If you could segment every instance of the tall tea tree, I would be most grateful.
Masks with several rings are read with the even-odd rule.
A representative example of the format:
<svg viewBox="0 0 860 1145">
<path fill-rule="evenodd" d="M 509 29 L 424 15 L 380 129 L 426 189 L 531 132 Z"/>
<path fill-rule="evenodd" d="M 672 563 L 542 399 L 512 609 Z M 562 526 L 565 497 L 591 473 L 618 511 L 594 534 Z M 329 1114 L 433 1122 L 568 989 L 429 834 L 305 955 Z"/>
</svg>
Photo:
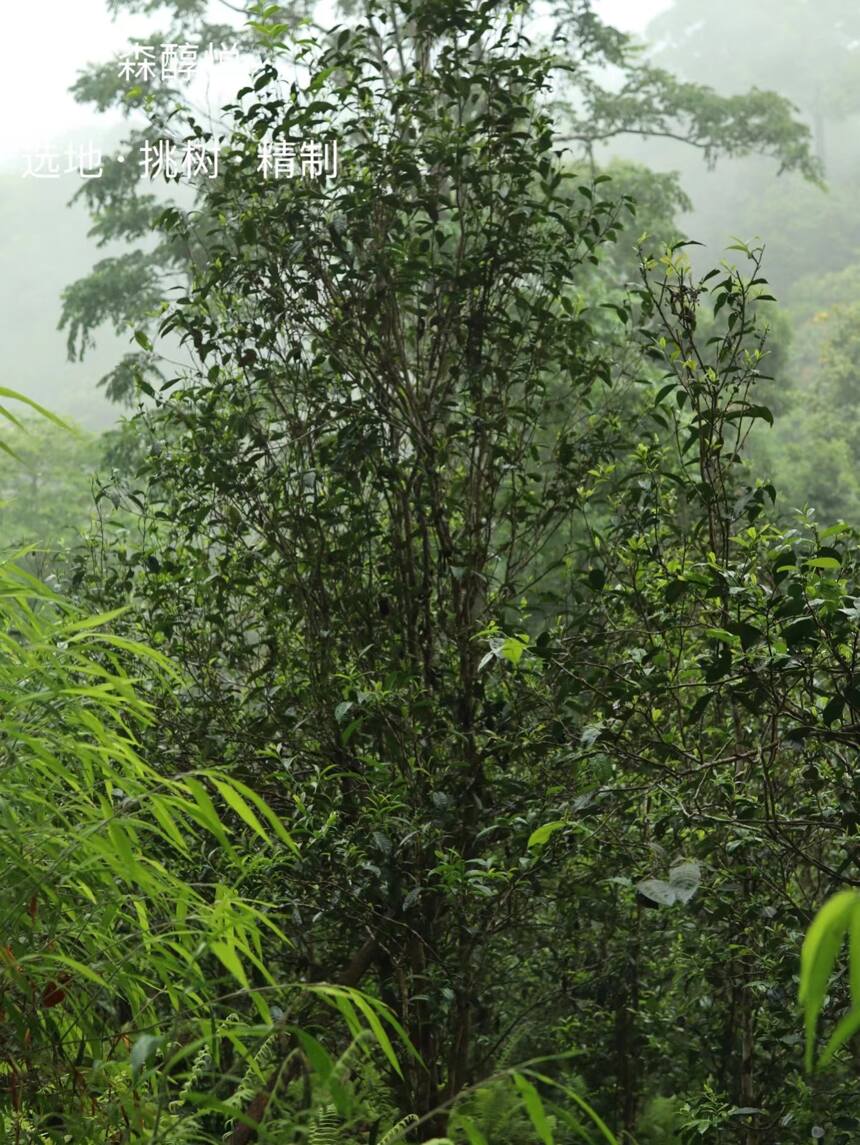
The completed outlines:
<svg viewBox="0 0 860 1145">
<path fill-rule="evenodd" d="M 504 935 L 527 924 L 542 883 L 542 846 L 571 750 L 550 723 L 552 687 L 540 650 L 563 600 L 557 573 L 573 555 L 572 515 L 586 470 L 613 456 L 619 430 L 613 418 L 591 416 L 609 377 L 576 289 L 613 237 L 624 206 L 566 175 L 543 104 L 552 58 L 532 50 L 497 4 L 409 7 L 419 57 L 417 68 L 392 79 L 397 41 L 382 22 L 341 32 L 330 49 L 304 49 L 311 80 L 288 88 L 269 64 L 231 109 L 235 129 L 223 147 L 225 173 L 206 190 L 202 214 L 167 211 L 161 225 L 180 241 L 193 240 L 201 219 L 217 219 L 206 264 L 162 324 L 194 349 L 199 368 L 155 395 L 156 409 L 138 418 L 141 439 L 152 443 L 137 480 L 146 484 L 147 543 L 114 575 L 143 602 L 146 631 L 179 657 L 198 681 L 196 697 L 173 719 L 171 751 L 226 759 L 275 806 L 298 808 L 316 842 L 304 861 L 300 891 L 283 889 L 284 924 L 296 940 L 299 970 L 329 977 L 359 955 L 380 996 L 395 1009 L 423 1059 L 399 1080 L 402 1109 L 424 1114 L 487 1069 L 505 1031 L 499 997 L 480 969 Z M 338 178 L 264 178 L 257 166 L 260 145 L 336 136 L 343 166 Z"/>
</svg>

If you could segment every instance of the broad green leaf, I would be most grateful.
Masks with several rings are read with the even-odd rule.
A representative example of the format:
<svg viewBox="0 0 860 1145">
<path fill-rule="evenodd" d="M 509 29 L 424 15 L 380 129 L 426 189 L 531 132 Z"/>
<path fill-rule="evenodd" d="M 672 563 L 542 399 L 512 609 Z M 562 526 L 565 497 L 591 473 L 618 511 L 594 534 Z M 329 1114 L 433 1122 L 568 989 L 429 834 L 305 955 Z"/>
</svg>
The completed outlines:
<svg viewBox="0 0 860 1145">
<path fill-rule="evenodd" d="M 530 835 L 527 844 L 528 849 L 546 844 L 553 834 L 562 829 L 566 826 L 566 822 L 558 820 L 549 822 L 537 828 Z"/>
<path fill-rule="evenodd" d="M 514 665 L 518 664 L 527 648 L 528 636 L 524 634 L 522 637 L 511 636 L 506 638 L 501 646 L 500 655 Z"/>
<path fill-rule="evenodd" d="M 860 895 L 854 891 L 844 891 L 836 894 L 822 906 L 809 928 L 802 945 L 799 985 L 799 1003 L 803 1006 L 806 1038 L 805 1059 L 807 1069 L 812 1069 L 814 1058 L 814 1044 L 817 1022 L 826 996 L 828 983 L 840 948 L 844 941 L 852 913 L 860 907 Z"/>
<path fill-rule="evenodd" d="M 841 564 L 836 558 L 830 557 L 818 557 L 809 559 L 806 563 L 808 567 L 825 570 L 836 570 L 840 568 Z"/>
<path fill-rule="evenodd" d="M 160 1048 L 164 1041 L 163 1037 L 147 1034 L 141 1034 L 136 1039 L 132 1048 L 130 1056 L 131 1069 L 133 1078 L 138 1078 L 149 1062 L 154 1058 L 156 1051 Z"/>
</svg>

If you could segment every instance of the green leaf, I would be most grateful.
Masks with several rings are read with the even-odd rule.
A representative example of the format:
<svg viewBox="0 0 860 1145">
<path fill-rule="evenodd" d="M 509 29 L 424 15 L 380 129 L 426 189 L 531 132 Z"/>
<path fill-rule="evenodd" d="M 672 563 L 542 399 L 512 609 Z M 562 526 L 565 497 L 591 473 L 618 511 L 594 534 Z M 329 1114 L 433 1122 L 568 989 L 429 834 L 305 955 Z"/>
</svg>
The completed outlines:
<svg viewBox="0 0 860 1145">
<path fill-rule="evenodd" d="M 850 531 L 851 526 L 844 522 L 840 522 L 827 528 L 820 533 L 821 541 L 846 531 Z"/>
<path fill-rule="evenodd" d="M 694 862 L 685 862 L 674 865 L 670 870 L 668 880 L 652 878 L 642 880 L 635 885 L 639 893 L 660 905 L 670 906 L 677 902 L 685 904 L 691 899 L 700 885 L 701 875 L 699 865 Z"/>
<path fill-rule="evenodd" d="M 828 1040 L 818 1060 L 819 1069 L 823 1068 L 828 1065 L 840 1048 L 846 1044 L 860 1029 L 860 1008 L 853 1007 L 850 1011 L 840 1019 L 832 1034 Z"/>
<path fill-rule="evenodd" d="M 379 1045 L 388 1061 L 398 1076 L 404 1076 L 392 1044 L 383 1026 L 370 1001 L 360 992 L 356 990 L 352 992 L 351 999 L 355 1005 L 364 1015 Z"/>
<path fill-rule="evenodd" d="M 72 426 L 35 401 L 18 392 L 0 385 L 0 397 L 7 398 L 21 402 L 34 410 L 57 426 L 74 434 L 77 432 Z"/>
<path fill-rule="evenodd" d="M 798 999 L 804 1011 L 806 1041 L 805 1056 L 806 1069 L 811 1070 L 813 1065 L 815 1031 L 826 993 L 828 984 L 839 950 L 843 943 L 853 911 L 860 910 L 860 895 L 855 891 L 844 891 L 835 895 L 821 908 L 807 931 L 802 947 Z"/>
<path fill-rule="evenodd" d="M 303 1049 L 312 1067 L 323 1083 L 331 1076 L 334 1064 L 328 1053 L 317 1039 L 307 1031 L 293 1026 L 292 1030 Z"/>
<path fill-rule="evenodd" d="M 268 804 L 259 794 L 236 778 L 231 776 L 229 781 L 234 790 L 243 796 L 246 801 L 254 805 L 258 811 L 269 823 L 277 837 L 295 854 L 299 855 L 299 848 L 292 836 L 284 826 L 279 816 L 270 808 Z"/>
<path fill-rule="evenodd" d="M 740 646 L 740 637 L 721 628 L 706 628 L 705 635 L 710 638 L 734 647 Z"/>
<path fill-rule="evenodd" d="M 232 976 L 245 990 L 250 988 L 246 973 L 234 946 L 224 941 L 214 940 L 209 943 L 210 949 Z"/>
<path fill-rule="evenodd" d="M 809 559 L 806 563 L 808 567 L 826 570 L 836 570 L 840 568 L 841 564 L 836 558 L 830 557 L 818 557 Z"/>
<path fill-rule="evenodd" d="M 522 637 L 511 636 L 506 638 L 503 643 L 500 650 L 500 655 L 511 663 L 517 665 L 525 652 L 529 639 L 528 635 L 524 634 Z"/>
<path fill-rule="evenodd" d="M 512 1074 L 514 1082 L 522 1097 L 526 1110 L 538 1136 L 545 1145 L 554 1145 L 554 1138 L 551 1125 L 547 1117 L 540 1097 L 534 1085 L 521 1074 L 515 1071 Z"/>
<path fill-rule="evenodd" d="M 194 804 L 188 804 L 188 813 L 194 817 L 200 824 L 222 843 L 228 851 L 232 850 L 224 827 L 208 794 L 200 782 L 192 777 L 187 777 L 185 783 L 194 800 Z"/>
<path fill-rule="evenodd" d="M 849 927 L 849 962 L 850 992 L 852 1007 L 860 1012 L 860 906 L 852 912 Z"/>
<path fill-rule="evenodd" d="M 546 1086 L 561 1090 L 565 1097 L 576 1105 L 586 1114 L 596 1127 L 608 1145 L 619 1145 L 618 1140 L 605 1123 L 591 1106 L 574 1089 L 547 1076 L 528 1069 L 528 1074 Z"/>
<path fill-rule="evenodd" d="M 65 955 L 55 954 L 44 955 L 41 960 L 56 964 L 72 970 L 75 974 L 91 982 L 104 990 L 109 990 L 108 982 L 90 966 L 84 964 L 77 960 Z M 22 964 L 27 960 L 21 958 Z"/>
<path fill-rule="evenodd" d="M 164 1041 L 163 1037 L 147 1034 L 141 1034 L 136 1039 L 131 1051 L 130 1058 L 132 1077 L 137 1079 L 150 1061 L 154 1058 L 156 1051 L 160 1048 Z"/>
<path fill-rule="evenodd" d="M 487 1139 L 478 1127 L 474 1120 L 464 1114 L 455 1114 L 452 1120 L 453 1125 L 462 1130 L 466 1136 L 468 1141 L 468 1145 L 488 1145 Z"/>
<path fill-rule="evenodd" d="M 685 594 L 689 586 L 687 581 L 682 579 L 677 579 L 668 583 L 664 591 L 664 595 L 666 602 L 670 604 L 675 603 L 679 598 Z"/>
<path fill-rule="evenodd" d="M 563 821 L 551 821 L 535 829 L 530 835 L 527 844 L 527 849 L 545 845 L 554 833 L 564 828 L 567 824 Z"/>
<path fill-rule="evenodd" d="M 267 845 L 271 845 L 271 839 L 264 829 L 259 819 L 246 802 L 230 783 L 218 779 L 213 776 L 211 780 L 214 785 L 228 804 L 240 817 Z"/>
</svg>

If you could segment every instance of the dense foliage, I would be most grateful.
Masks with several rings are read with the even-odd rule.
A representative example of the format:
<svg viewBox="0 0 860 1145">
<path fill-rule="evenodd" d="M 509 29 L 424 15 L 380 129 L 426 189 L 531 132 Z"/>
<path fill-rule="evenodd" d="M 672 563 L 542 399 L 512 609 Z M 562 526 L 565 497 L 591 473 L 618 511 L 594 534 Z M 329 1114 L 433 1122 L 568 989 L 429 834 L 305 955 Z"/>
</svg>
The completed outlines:
<svg viewBox="0 0 860 1145">
<path fill-rule="evenodd" d="M 712 156 L 761 150 L 816 179 L 808 132 L 772 92 L 727 98 L 646 65 L 583 4 L 566 5 L 548 45 L 529 38 L 526 5 L 402 2 L 348 6 L 349 22 L 313 39 L 277 5 L 258 5 L 243 36 L 266 51 L 219 126 L 201 123 L 166 90 L 128 94 L 153 117 L 147 132 L 220 143 L 221 174 L 195 182 L 193 207 L 159 203 L 128 182 L 92 190 L 104 235 L 155 236 L 147 251 L 103 264 L 65 296 L 72 349 L 82 349 L 103 317 L 135 322 L 137 348 L 109 379 L 114 394 L 140 404 L 106 444 L 95 486 L 96 527 L 54 566 L 55 589 L 11 561 L 2 567 L 3 941 L 0 1125 L 13 1142 L 246 1142 L 672 1145 L 856 1140 L 859 1122 L 850 1036 L 860 1023 L 856 755 L 860 710 L 860 550 L 852 527 L 779 520 L 774 486 L 750 473 L 746 440 L 774 417 L 766 401 L 773 306 L 758 247 L 735 244 L 731 262 L 697 273 L 673 220 L 685 200 L 676 180 L 622 162 L 598 172 L 594 144 L 622 131 L 680 134 Z M 339 176 L 260 177 L 258 146 L 337 137 L 344 161 Z M 834 389 L 852 376 L 846 331 L 823 341 Z M 173 3 L 180 28 L 199 28 L 205 5 Z M 596 61 L 623 69 L 621 91 L 596 85 Z M 112 96 L 106 70 L 80 86 L 106 106 Z M 831 978 L 844 935 L 850 935 L 851 975 Z M 830 1035 L 819 1060 L 816 1035 L 822 1017 Z"/>
</svg>

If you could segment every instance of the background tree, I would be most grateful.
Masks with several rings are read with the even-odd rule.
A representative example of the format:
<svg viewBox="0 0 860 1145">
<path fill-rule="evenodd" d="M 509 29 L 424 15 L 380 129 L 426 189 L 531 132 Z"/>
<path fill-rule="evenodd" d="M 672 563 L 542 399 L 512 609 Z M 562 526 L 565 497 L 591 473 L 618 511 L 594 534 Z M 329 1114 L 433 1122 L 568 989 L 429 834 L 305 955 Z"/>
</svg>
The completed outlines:
<svg viewBox="0 0 860 1145">
<path fill-rule="evenodd" d="M 783 328 L 775 335 L 783 356 L 776 384 L 768 390 L 775 409 L 784 412 L 773 431 L 754 440 L 750 456 L 762 476 L 775 479 L 786 511 L 809 503 L 827 515 L 856 520 L 857 490 L 849 447 L 836 439 L 857 395 L 843 391 L 837 400 L 826 363 L 820 360 L 822 332 L 828 327 L 817 316 L 855 304 L 859 239 L 853 196 L 858 172 L 857 123 L 858 14 L 841 2 L 810 4 L 799 2 L 786 5 L 708 5 L 694 2 L 673 4 L 649 26 L 650 58 L 684 78 L 713 84 L 723 96 L 746 90 L 750 84 L 774 89 L 790 99 L 813 129 L 826 177 L 826 190 L 788 174 L 776 181 L 768 163 L 751 158 L 726 161 L 711 173 L 690 161 L 682 148 L 656 143 L 635 151 L 636 157 L 658 167 L 679 167 L 682 184 L 694 205 L 681 224 L 712 247 L 721 247 L 731 235 L 757 235 L 767 240 L 767 274 L 785 308 Z"/>
</svg>

